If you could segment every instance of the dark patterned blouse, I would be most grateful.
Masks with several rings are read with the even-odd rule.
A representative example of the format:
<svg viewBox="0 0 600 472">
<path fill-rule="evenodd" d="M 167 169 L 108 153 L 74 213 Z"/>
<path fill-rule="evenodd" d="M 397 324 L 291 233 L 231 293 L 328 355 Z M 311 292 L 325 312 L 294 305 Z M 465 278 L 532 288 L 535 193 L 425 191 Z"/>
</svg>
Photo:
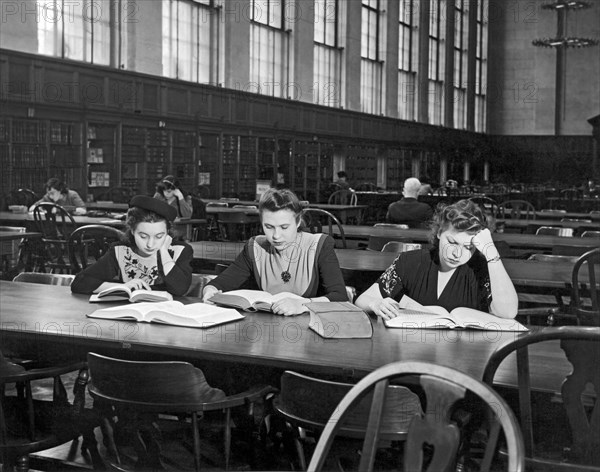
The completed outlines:
<svg viewBox="0 0 600 472">
<path fill-rule="evenodd" d="M 407 295 L 422 305 L 439 305 L 450 311 L 457 307 L 467 307 L 489 312 L 491 300 L 491 292 L 489 275 L 484 257 L 477 253 L 464 265 L 457 267 L 439 297 L 437 295 L 438 275 L 440 268 L 439 259 L 435 250 L 424 249 L 401 253 L 379 278 L 378 283 L 381 295 L 399 301 L 403 295 Z"/>
</svg>

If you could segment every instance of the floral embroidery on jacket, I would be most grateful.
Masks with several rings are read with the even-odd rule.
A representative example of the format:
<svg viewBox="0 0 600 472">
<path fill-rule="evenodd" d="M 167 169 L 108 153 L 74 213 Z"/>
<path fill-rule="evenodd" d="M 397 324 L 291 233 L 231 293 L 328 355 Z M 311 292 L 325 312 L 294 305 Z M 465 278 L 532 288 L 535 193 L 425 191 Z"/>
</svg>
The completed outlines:
<svg viewBox="0 0 600 472">
<path fill-rule="evenodd" d="M 154 260 L 154 264 L 148 265 L 143 261 L 139 259 L 139 257 L 131 248 L 127 247 L 124 252 L 123 258 L 124 264 L 124 272 L 129 280 L 136 279 L 141 279 L 149 283 L 149 285 L 154 285 L 155 282 L 159 275 L 158 269 L 156 264 L 156 260 Z"/>
<path fill-rule="evenodd" d="M 396 265 L 400 255 L 394 261 L 385 271 L 380 278 L 384 291 L 387 296 L 391 296 L 398 283 L 400 279 L 396 271 Z"/>
</svg>

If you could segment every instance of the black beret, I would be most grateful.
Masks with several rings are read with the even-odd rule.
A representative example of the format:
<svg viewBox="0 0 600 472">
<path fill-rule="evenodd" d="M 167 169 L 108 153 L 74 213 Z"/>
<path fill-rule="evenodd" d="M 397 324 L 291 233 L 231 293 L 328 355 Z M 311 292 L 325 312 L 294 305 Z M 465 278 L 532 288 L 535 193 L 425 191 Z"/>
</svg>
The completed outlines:
<svg viewBox="0 0 600 472">
<path fill-rule="evenodd" d="M 138 207 L 153 212 L 171 222 L 177 217 L 177 209 L 163 201 L 155 198 L 143 195 L 137 195 L 132 198 L 129 203 L 129 207 Z"/>
</svg>

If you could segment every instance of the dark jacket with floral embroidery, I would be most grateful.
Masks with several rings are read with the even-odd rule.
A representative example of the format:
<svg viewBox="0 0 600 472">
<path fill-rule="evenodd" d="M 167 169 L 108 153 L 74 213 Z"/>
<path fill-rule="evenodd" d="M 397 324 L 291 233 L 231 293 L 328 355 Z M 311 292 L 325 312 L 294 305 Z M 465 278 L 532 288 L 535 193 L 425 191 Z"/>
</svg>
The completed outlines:
<svg viewBox="0 0 600 472">
<path fill-rule="evenodd" d="M 175 261 L 175 265 L 166 276 L 162 269 L 162 263 L 155 258 L 144 258 L 137 255 L 130 246 L 122 243 L 113 245 L 108 252 L 95 263 L 77 274 L 71 286 L 72 293 L 92 294 L 103 282 L 112 282 L 121 283 L 137 278 L 144 280 L 155 290 L 164 290 L 176 296 L 184 295 L 188 290 L 191 284 L 191 261 L 193 257 L 193 250 L 187 243 L 177 242 L 170 245 L 169 252 Z"/>
<path fill-rule="evenodd" d="M 449 311 L 458 307 L 467 307 L 488 312 L 491 301 L 491 288 L 485 259 L 478 252 L 465 264 L 459 266 L 451 277 L 441 294 L 437 297 L 437 289 L 439 262 L 436 250 L 424 249 L 401 253 L 392 264 L 377 280 L 382 297 L 390 297 L 398 301 L 406 294 L 411 298 L 423 305 L 438 305 Z"/>
</svg>

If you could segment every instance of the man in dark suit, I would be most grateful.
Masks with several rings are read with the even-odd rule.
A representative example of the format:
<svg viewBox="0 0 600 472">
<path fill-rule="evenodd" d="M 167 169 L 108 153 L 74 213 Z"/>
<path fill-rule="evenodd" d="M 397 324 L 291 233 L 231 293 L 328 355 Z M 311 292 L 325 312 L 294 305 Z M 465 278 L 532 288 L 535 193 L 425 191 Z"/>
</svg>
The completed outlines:
<svg viewBox="0 0 600 472">
<path fill-rule="evenodd" d="M 386 220 L 391 223 L 402 224 L 406 224 L 411 228 L 421 228 L 426 227 L 433 215 L 433 210 L 429 205 L 418 201 L 417 198 L 421 185 L 420 181 L 416 178 L 411 177 L 405 180 L 402 199 L 389 205 Z"/>
</svg>

